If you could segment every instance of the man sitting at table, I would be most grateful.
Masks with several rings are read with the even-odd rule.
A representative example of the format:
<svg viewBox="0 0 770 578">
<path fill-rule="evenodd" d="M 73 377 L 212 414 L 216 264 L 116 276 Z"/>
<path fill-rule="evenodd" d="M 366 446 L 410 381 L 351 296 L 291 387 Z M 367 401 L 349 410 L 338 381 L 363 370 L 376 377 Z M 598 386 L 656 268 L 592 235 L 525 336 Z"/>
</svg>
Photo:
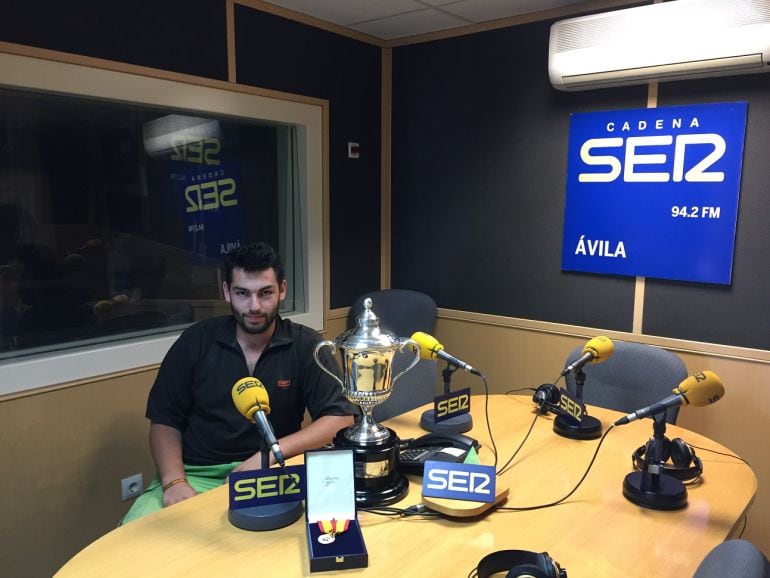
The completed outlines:
<svg viewBox="0 0 770 578">
<path fill-rule="evenodd" d="M 287 458 L 330 442 L 337 431 L 352 424 L 356 408 L 345 399 L 339 385 L 318 366 L 311 354 L 321 338 L 314 330 L 278 316 L 279 304 L 287 295 L 283 264 L 271 246 L 263 242 L 234 249 L 225 260 L 223 290 L 225 300 L 230 303 L 232 315 L 206 319 L 187 328 L 165 356 L 148 398 L 146 416 L 150 421 L 150 448 L 158 473 L 120 523 L 124 523 L 223 484 L 231 471 L 255 470 L 261 468 L 260 439 L 257 428 L 238 412 L 232 401 L 231 390 L 237 380 L 252 375 L 262 382 L 269 395 L 271 412 L 269 417 L 283 454 Z M 309 412 L 313 422 L 301 430 L 305 409 Z M 330 356 L 324 361 L 337 372 L 336 363 Z"/>
</svg>

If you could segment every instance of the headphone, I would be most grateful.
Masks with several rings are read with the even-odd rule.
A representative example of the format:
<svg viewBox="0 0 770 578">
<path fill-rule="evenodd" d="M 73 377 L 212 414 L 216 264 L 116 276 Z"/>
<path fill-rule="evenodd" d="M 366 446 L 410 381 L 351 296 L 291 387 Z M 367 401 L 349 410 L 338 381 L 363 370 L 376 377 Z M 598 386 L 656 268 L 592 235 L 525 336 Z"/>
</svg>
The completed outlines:
<svg viewBox="0 0 770 578">
<path fill-rule="evenodd" d="M 546 552 L 539 553 L 523 550 L 501 550 L 488 555 L 481 559 L 477 567 L 477 578 L 486 578 L 499 572 L 508 571 L 505 578 L 567 578 L 566 569 L 562 569 L 556 561 Z"/>
<path fill-rule="evenodd" d="M 703 468 L 701 459 L 695 454 L 695 450 L 680 438 L 669 439 L 664 437 L 662 441 L 663 448 L 661 454 L 662 463 L 660 464 L 662 472 L 684 482 L 696 480 L 702 474 Z M 650 439 L 646 444 L 638 448 L 632 455 L 632 462 L 635 470 L 641 471 L 645 468 L 644 457 L 650 455 L 653 449 L 654 440 Z M 670 459 L 672 463 L 666 463 Z"/>
<path fill-rule="evenodd" d="M 532 399 L 534 403 L 538 406 L 538 411 L 541 415 L 551 411 L 555 413 L 559 413 L 559 405 L 561 397 L 561 394 L 558 388 L 552 384 L 547 383 L 541 385 L 536 389 Z"/>
</svg>

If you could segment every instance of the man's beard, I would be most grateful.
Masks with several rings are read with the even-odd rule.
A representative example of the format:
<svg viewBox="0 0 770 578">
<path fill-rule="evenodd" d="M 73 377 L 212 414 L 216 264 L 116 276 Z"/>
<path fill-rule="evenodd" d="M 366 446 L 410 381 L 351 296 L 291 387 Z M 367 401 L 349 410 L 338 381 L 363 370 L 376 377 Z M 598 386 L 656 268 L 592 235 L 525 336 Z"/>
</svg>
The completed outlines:
<svg viewBox="0 0 770 578">
<path fill-rule="evenodd" d="M 246 333 L 254 335 L 260 334 L 268 330 L 277 316 L 277 311 L 270 314 L 266 314 L 263 322 L 257 325 L 248 323 L 246 320 L 244 315 L 236 311 L 231 303 L 231 311 L 237 323 Z"/>
</svg>

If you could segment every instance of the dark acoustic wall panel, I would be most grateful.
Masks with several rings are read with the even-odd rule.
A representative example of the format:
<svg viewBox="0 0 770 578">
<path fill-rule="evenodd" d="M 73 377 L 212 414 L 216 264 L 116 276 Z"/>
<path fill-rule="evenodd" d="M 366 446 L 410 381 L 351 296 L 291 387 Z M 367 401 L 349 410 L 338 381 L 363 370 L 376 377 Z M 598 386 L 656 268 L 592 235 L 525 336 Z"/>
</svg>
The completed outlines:
<svg viewBox="0 0 770 578">
<path fill-rule="evenodd" d="M 236 19 L 237 80 L 241 83 L 326 99 L 330 101 L 330 198 L 331 308 L 349 306 L 360 294 L 380 288 L 380 154 L 381 51 L 378 47 L 273 15 L 236 5 Z M 349 141 L 360 143 L 360 159 L 347 159 L 347 145 Z"/>
<path fill-rule="evenodd" d="M 632 278 L 560 272 L 570 112 L 644 107 L 646 103 L 646 86 L 563 94 L 550 86 L 547 73 L 547 53 L 550 22 L 542 22 L 394 49 L 393 70 L 393 286 L 421 290 L 432 295 L 440 307 L 626 331 L 632 328 L 634 282 Z"/>
<path fill-rule="evenodd" d="M 770 165 L 768 152 L 770 148 L 770 73 L 659 84 L 659 106 L 737 101 L 748 101 L 748 112 L 732 278 L 731 286 L 688 283 L 648 279 L 646 283 L 644 318 L 644 333 L 692 340 L 770 350 L 770 193 Z"/>
<path fill-rule="evenodd" d="M 100 0 L 80 0 L 76 2 L 63 2 L 59 0 L 4 0 L 0 12 L 0 40 L 15 43 L 223 80 L 227 80 L 226 0 L 134 0 L 121 2 Z"/>
</svg>

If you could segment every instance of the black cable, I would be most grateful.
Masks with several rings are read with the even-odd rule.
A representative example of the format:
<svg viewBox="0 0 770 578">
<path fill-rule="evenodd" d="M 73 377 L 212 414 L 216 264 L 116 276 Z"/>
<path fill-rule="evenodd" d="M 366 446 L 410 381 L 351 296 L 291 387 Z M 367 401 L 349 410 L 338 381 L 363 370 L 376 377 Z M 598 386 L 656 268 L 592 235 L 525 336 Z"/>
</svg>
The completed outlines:
<svg viewBox="0 0 770 578">
<path fill-rule="evenodd" d="M 530 436 L 538 417 L 545 413 L 544 409 L 546 402 L 545 398 L 537 407 L 537 411 L 535 417 L 532 422 L 529 429 L 525 435 L 522 441 L 511 457 L 500 469 L 497 473 L 498 476 L 504 474 L 509 469 L 510 465 L 522 448 L 524 444 Z M 537 388 L 521 388 L 507 391 L 506 394 L 528 390 L 537 392 Z M 555 388 L 560 379 L 565 376 L 561 375 L 550 385 Z"/>
<path fill-rule="evenodd" d="M 526 388 L 512 389 L 505 392 L 505 395 L 508 395 L 526 391 L 530 391 L 535 392 L 538 390 L 536 388 L 528 387 L 524 387 Z"/>
<path fill-rule="evenodd" d="M 505 473 L 509 468 L 511 463 L 515 458 L 524 445 L 531 433 L 537 420 L 542 414 L 538 410 L 528 430 L 520 444 L 508 461 L 497 471 L 496 475 L 499 476 Z"/>
<path fill-rule="evenodd" d="M 734 458 L 744 463 L 751 468 L 751 466 L 749 462 L 743 458 L 737 455 L 731 453 L 723 452 L 703 447 L 697 446 L 693 444 L 687 444 L 694 448 L 703 451 L 709 452 L 728 457 Z"/>
<path fill-rule="evenodd" d="M 391 517 L 397 517 L 401 518 L 408 517 L 435 518 L 440 518 L 443 516 L 438 512 L 432 511 L 422 504 L 418 504 L 405 508 L 401 508 L 378 506 L 359 508 L 359 510 L 382 516 Z"/>
<path fill-rule="evenodd" d="M 494 458 L 493 466 L 497 469 L 498 457 L 498 453 L 496 444 L 492 433 L 489 416 L 489 390 L 486 378 L 483 374 L 479 373 L 484 385 L 485 395 L 485 420 Z"/>
<path fill-rule="evenodd" d="M 737 539 L 741 539 L 746 529 L 747 525 L 747 520 L 748 516 L 744 514 L 743 519 L 743 526 L 740 532 L 737 537 Z"/>
<path fill-rule="evenodd" d="M 536 392 L 538 388 L 526 387 L 521 388 L 506 390 L 505 395 L 515 394 L 526 391 Z M 560 375 L 551 385 L 556 388 L 556 384 L 565 376 Z"/>
<path fill-rule="evenodd" d="M 551 507 L 561 503 L 573 495 L 582 484 L 593 465 L 600 449 L 609 432 L 613 430 L 615 426 L 611 425 L 602 436 L 598 443 L 595 451 L 585 472 L 576 485 L 571 491 L 561 498 L 555 501 L 548 503 L 535 506 L 519 507 L 502 506 L 497 508 L 497 510 L 512 511 L 527 511 Z"/>
</svg>

